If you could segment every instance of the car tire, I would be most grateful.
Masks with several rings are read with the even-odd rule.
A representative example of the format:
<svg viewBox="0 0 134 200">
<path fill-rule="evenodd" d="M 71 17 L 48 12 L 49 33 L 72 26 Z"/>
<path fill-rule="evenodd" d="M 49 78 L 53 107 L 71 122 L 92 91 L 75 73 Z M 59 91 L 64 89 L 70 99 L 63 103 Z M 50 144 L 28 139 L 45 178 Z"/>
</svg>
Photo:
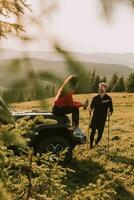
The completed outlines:
<svg viewBox="0 0 134 200">
<path fill-rule="evenodd" d="M 59 156 L 59 153 L 63 152 L 67 147 L 67 152 L 65 153 L 64 162 L 70 162 L 72 159 L 72 151 L 73 149 L 71 145 L 67 139 L 59 136 L 49 136 L 51 137 L 44 138 L 44 140 L 40 142 L 37 148 L 37 152 L 41 154 L 43 153 L 52 152 L 54 156 L 55 155 L 56 155 L 58 159 Z"/>
</svg>

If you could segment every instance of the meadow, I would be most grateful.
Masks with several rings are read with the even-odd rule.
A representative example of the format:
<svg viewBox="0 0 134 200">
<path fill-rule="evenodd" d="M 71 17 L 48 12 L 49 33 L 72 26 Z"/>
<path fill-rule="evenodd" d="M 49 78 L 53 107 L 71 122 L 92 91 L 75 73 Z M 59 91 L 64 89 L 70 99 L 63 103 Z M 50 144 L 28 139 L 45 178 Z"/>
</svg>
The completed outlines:
<svg viewBox="0 0 134 200">
<path fill-rule="evenodd" d="M 85 145 L 77 146 L 74 150 L 74 157 L 71 163 L 64 167 L 70 169 L 68 173 L 64 182 L 66 193 L 63 197 L 59 198 L 64 200 L 112 200 L 134 200 L 134 134 L 134 94 L 124 93 L 109 93 L 112 98 L 114 107 L 114 112 L 110 119 L 110 145 L 108 149 L 108 130 L 107 121 L 104 132 L 103 137 L 99 146 L 91 150 L 89 148 L 89 141 Z M 14 104 L 10 107 L 15 110 L 36 110 L 40 109 L 40 101 L 34 101 L 32 102 L 27 102 Z M 88 111 L 81 109 L 80 112 L 80 127 L 86 134 L 88 139 L 89 135 L 88 130 L 89 118 Z M 82 101 L 89 99 L 90 104 L 92 97 L 96 94 L 85 94 L 83 95 L 75 95 L 74 99 Z M 47 100 L 47 107 L 45 107 L 45 111 L 51 111 L 52 106 L 53 98 Z M 51 198 L 52 199 L 56 199 L 56 196 Z"/>
</svg>

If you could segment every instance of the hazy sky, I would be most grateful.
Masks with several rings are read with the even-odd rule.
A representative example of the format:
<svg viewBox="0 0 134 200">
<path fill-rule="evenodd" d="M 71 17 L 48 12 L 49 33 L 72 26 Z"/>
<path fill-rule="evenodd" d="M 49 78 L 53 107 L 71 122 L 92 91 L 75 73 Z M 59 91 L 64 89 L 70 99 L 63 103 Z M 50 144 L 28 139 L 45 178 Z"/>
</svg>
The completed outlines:
<svg viewBox="0 0 134 200">
<path fill-rule="evenodd" d="M 102 16 L 101 7 L 98 0 L 59 0 L 59 7 L 53 16 L 51 23 L 47 28 L 48 32 L 56 38 L 69 50 L 80 52 L 88 53 L 101 52 L 118 52 L 116 53 L 133 52 L 134 54 L 134 11 L 124 4 L 122 4 L 119 6 L 117 5 L 113 13 L 112 21 L 106 21 Z M 49 46 L 44 39 L 37 40 L 39 41 L 28 45 L 28 48 L 34 50 L 50 50 Z M 20 49 L 19 41 L 13 41 L 9 38 L 6 42 L 5 47 L 16 48 Z M 33 5 L 33 10 L 36 14 L 36 4 L 40 0 L 29 0 Z"/>
</svg>

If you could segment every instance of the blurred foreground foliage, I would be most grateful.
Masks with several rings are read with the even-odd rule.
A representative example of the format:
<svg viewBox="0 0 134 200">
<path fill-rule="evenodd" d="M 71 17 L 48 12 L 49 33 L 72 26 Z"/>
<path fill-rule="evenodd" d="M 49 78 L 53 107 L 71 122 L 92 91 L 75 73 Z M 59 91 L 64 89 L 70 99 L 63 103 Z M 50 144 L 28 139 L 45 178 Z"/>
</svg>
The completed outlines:
<svg viewBox="0 0 134 200">
<path fill-rule="evenodd" d="M 20 31 L 24 31 L 23 27 L 19 22 L 19 17 L 25 13 L 25 9 L 30 9 L 30 7 L 27 3 L 26 0 L 3 0 L 1 1 L 0 2 L 0 17 L 1 15 L 0 24 L 0 38 L 5 37 L 8 33 L 16 31 L 18 33 Z M 16 18 L 15 23 L 9 20 L 13 18 Z M 16 22 L 17 20 L 18 22 L 18 23 Z"/>
<path fill-rule="evenodd" d="M 43 118 L 38 116 L 33 121 L 27 117 L 17 120 L 15 124 L 1 125 L 0 130 L 0 200 L 19 199 L 41 199 L 39 200 L 53 199 L 57 200 L 60 199 L 64 199 L 64 196 L 68 194 L 65 190 L 66 186 L 64 184 L 64 180 L 66 180 L 67 173 L 69 170 L 68 168 L 64 168 L 57 163 L 59 162 L 53 162 L 53 160 L 50 160 L 50 153 L 48 154 L 42 155 L 42 157 L 33 154 L 33 150 L 27 147 L 27 140 L 22 137 L 23 135 L 27 134 L 33 130 L 37 122 L 41 121 L 45 123 L 52 123 L 47 121 Z M 61 155 L 61 160 L 65 157 Z"/>
<path fill-rule="evenodd" d="M 74 153 L 75 157 L 71 163 L 67 165 L 59 165 L 50 159 L 49 155 L 43 155 L 42 159 L 38 155 L 34 156 L 32 149 L 26 149 L 26 141 L 20 136 L 26 134 L 34 128 L 35 123 L 39 120 L 46 123 L 41 117 L 37 118 L 34 120 L 30 120 L 26 117 L 18 120 L 16 124 L 1 125 L 0 134 L 0 184 L 0 194 L 1 200 L 7 199 L 24 199 L 47 200 L 45 199 L 54 200 L 64 199 L 69 200 L 88 200 L 122 200 L 120 199 L 128 200 L 133 199 L 134 183 L 133 174 L 134 176 L 134 149 L 132 133 L 133 122 L 133 117 L 132 106 L 133 98 L 132 94 L 112 94 L 115 106 L 116 113 L 111 122 L 110 149 L 107 149 L 107 134 L 104 134 L 104 137 L 100 146 L 90 151 L 87 145 L 76 148 Z M 20 147 L 22 152 L 21 156 L 17 156 L 7 147 L 15 143 Z M 86 131 L 87 121 L 87 113 L 83 110 L 81 113 L 81 125 Z M 81 95 L 77 97 L 82 99 L 87 97 L 87 95 Z M 124 117 L 120 117 L 123 111 Z M 129 118 L 132 119 L 130 122 Z M 107 127 L 105 131 L 107 132 Z"/>
<path fill-rule="evenodd" d="M 122 199 L 122 195 L 118 198 L 118 194 L 123 192 L 128 195 L 128 199 L 134 199 L 133 195 L 127 193 L 123 186 L 122 182 L 117 182 L 111 187 L 101 187 L 113 178 L 114 170 L 120 171 L 124 169 L 116 169 L 115 167 L 111 168 L 111 175 L 106 174 L 104 167 L 108 156 L 111 160 L 115 159 L 115 155 L 118 151 L 112 152 L 107 154 L 104 149 L 102 151 L 98 149 L 94 155 L 99 159 L 101 156 L 101 162 L 103 163 L 103 167 L 96 162 L 88 158 L 86 164 L 81 167 L 82 163 L 78 164 L 78 160 L 72 168 L 76 165 L 76 171 L 68 169 L 50 161 L 47 154 L 43 158 L 35 157 L 31 149 L 28 150 L 26 154 L 19 156 L 14 155 L 13 151 L 12 151 L 7 148 L 11 145 L 17 145 L 25 150 L 26 146 L 26 141 L 21 136 L 22 132 L 28 131 L 32 124 L 24 121 L 19 124 L 19 127 L 9 124 L 0 126 L 0 200 L 7 200 L 12 199 L 16 200 L 19 199 L 23 200 L 24 199 L 55 200 L 66 199 L 70 200 L 70 198 L 76 200 L 85 199 L 98 200 L 105 199 L 103 200 Z M 48 97 L 47 90 L 46 88 L 46 92 L 39 82 L 39 78 L 43 80 L 60 84 L 62 79 L 49 72 L 42 72 L 36 73 L 29 67 L 27 75 L 20 80 L 11 83 L 11 88 L 13 92 L 7 91 L 5 95 L 5 99 L 7 102 L 25 100 L 32 100 L 38 98 L 43 98 Z M 3 18 L 0 22 L 0 37 L 6 37 L 8 33 L 16 31 L 17 33 L 20 31 L 24 31 L 23 25 L 19 23 L 20 18 L 25 12 L 25 8 L 29 9 L 29 6 L 25 0 L 2 0 L 0 3 L 0 14 Z M 79 63 L 73 59 L 73 57 L 56 44 L 55 47 L 58 52 L 65 58 L 70 72 L 76 74 L 80 79 L 79 91 L 84 94 L 89 84 L 86 79 L 87 73 Z M 110 10 L 115 2 L 122 2 L 120 1 L 101 0 L 106 15 L 110 13 Z M 133 160 L 129 159 L 128 163 L 124 163 L 124 168 L 129 164 L 128 177 L 133 177 Z M 92 183 L 88 182 L 85 188 L 82 186 L 83 176 L 86 181 L 86 178 L 92 178 Z M 16 73 L 18 63 L 14 64 L 12 69 L 10 67 L 11 73 Z M 15 23 L 9 22 L 12 17 L 16 17 Z M 97 171 L 102 172 L 96 177 L 92 177 Z M 134 5 L 133 0 L 126 1 L 132 5 Z M 22 37 L 26 41 L 28 37 Z M 128 160 L 124 161 L 122 156 L 123 163 Z M 20 92 L 18 94 L 16 89 Z"/>
</svg>

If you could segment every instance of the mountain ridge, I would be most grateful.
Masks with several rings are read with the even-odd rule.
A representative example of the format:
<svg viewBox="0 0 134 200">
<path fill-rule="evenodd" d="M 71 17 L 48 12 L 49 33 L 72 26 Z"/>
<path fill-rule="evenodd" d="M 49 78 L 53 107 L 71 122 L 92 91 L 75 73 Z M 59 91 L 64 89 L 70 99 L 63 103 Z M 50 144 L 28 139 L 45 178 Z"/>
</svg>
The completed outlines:
<svg viewBox="0 0 134 200">
<path fill-rule="evenodd" d="M 133 69 L 134 69 L 134 53 L 129 52 L 123 53 L 107 53 L 103 52 L 95 53 L 88 53 L 72 52 L 68 52 L 70 53 L 79 61 L 98 63 L 113 64 L 124 65 Z M 26 57 L 33 58 L 43 59 L 47 61 L 64 61 L 64 58 L 55 51 L 51 52 L 52 51 L 29 51 L 10 49 L 0 49 L 0 54 L 1 60 L 5 59 L 22 58 Z"/>
<path fill-rule="evenodd" d="M 8 71 L 8 69 L 11 69 L 11 66 L 19 66 L 21 69 L 22 73 L 27 70 L 30 65 L 35 71 L 43 70 L 52 71 L 60 75 L 64 75 L 64 76 L 68 74 L 68 70 L 67 65 L 65 61 L 48 61 L 41 59 L 34 58 L 30 58 L 27 63 L 27 58 L 22 58 L 24 59 L 16 59 L 0 60 L 1 73 L 3 71 L 5 71 L 6 74 Z M 98 75 L 102 77 L 106 75 L 109 79 L 115 73 L 117 73 L 118 76 L 124 76 L 125 78 L 128 77 L 129 73 L 130 73 L 134 72 L 134 70 L 126 66 L 122 65 L 113 64 L 99 63 L 94 63 L 90 62 L 80 61 L 81 66 L 83 66 L 87 71 L 91 71 L 95 70 Z"/>
<path fill-rule="evenodd" d="M 38 51 L 38 53 L 36 52 L 29 52 L 28 56 L 26 51 L 24 51 L 24 52 L 16 50 L 11 51 L 11 49 L 5 49 L 5 52 L 1 50 L 0 51 L 0 81 L 1 85 L 5 87 L 9 84 L 11 80 L 20 79 L 25 77 L 30 66 L 35 71 L 44 70 L 48 71 L 53 72 L 59 76 L 65 77 L 66 76 L 70 73 L 68 70 L 66 62 L 64 58 L 58 55 L 57 56 L 57 52 L 42 52 Z M 84 54 L 71 52 L 71 54 L 87 71 L 88 74 L 89 70 L 91 73 L 94 69 L 96 71 L 96 75 L 99 75 L 101 78 L 105 76 L 109 81 L 112 76 L 112 75 L 116 73 L 120 78 L 122 76 L 127 79 L 130 73 L 134 73 L 134 68 L 128 67 L 130 66 L 125 65 L 125 60 L 124 63 L 121 55 L 121 58 L 118 56 L 123 54 L 121 54 L 117 55 L 117 54 L 105 53 L 97 53 L 97 58 L 95 53 L 89 56 L 89 54 Z M 112 55 L 115 59 L 116 55 L 118 58 L 117 61 L 123 62 L 123 64 L 117 64 L 109 63 L 114 61 L 112 57 Z M 132 53 L 125 53 L 124 58 L 126 54 L 126 56 L 131 58 L 128 62 L 133 61 L 134 54 Z M 106 57 L 108 57 L 108 60 L 106 60 Z M 14 74 L 14 70 L 16 70 L 15 72 Z M 100 63 L 98 62 L 101 61 Z M 11 67 L 13 66 L 14 68 Z M 11 74 L 12 71 L 12 76 Z"/>
</svg>

